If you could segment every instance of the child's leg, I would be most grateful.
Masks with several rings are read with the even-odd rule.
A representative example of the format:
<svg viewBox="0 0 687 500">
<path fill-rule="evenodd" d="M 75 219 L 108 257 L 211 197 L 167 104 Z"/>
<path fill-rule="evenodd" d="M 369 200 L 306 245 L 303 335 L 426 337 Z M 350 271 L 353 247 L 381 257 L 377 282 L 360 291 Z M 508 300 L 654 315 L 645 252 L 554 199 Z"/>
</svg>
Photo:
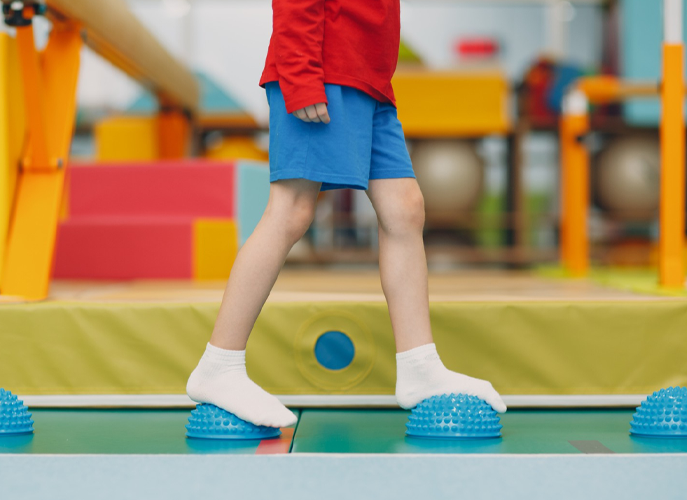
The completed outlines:
<svg viewBox="0 0 687 500">
<path fill-rule="evenodd" d="M 313 219 L 320 184 L 304 179 L 290 179 L 273 182 L 270 186 L 270 193 L 267 207 L 259 223 L 238 254 L 232 269 L 220 309 L 210 341 L 212 345 L 225 349 L 243 350 L 256 320 L 277 278 L 289 251 L 308 229 Z"/>
<path fill-rule="evenodd" d="M 502 412 L 506 410 L 505 404 L 489 382 L 469 377 L 446 369 L 436 353 L 430 326 L 426 260 L 422 234 L 424 223 L 424 201 L 416 180 L 412 178 L 376 179 L 369 182 L 368 195 L 377 213 L 379 224 L 380 270 L 383 290 L 387 300 L 397 348 L 397 379 L 396 394 L 399 404 L 405 408 L 413 407 L 423 400 L 434 395 L 450 393 L 464 393 L 478 396 L 487 401 L 496 410 Z"/>
<path fill-rule="evenodd" d="M 269 202 L 264 214 L 256 228 L 239 252 L 232 269 L 212 335 L 206 351 L 188 381 L 187 393 L 194 401 L 212 403 L 254 424 L 280 427 L 292 424 L 297 418 L 273 396 L 267 393 L 248 378 L 245 367 L 245 347 L 252 328 L 275 282 L 289 250 L 305 233 L 313 219 L 320 184 L 302 179 L 276 181 L 271 184 Z"/>
</svg>

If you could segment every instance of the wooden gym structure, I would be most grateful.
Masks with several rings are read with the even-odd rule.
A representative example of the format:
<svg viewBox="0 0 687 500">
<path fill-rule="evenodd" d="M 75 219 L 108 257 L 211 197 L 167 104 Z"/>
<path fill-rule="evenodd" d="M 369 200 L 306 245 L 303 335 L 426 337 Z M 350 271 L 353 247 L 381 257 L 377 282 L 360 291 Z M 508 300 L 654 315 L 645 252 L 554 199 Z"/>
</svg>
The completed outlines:
<svg viewBox="0 0 687 500">
<path fill-rule="evenodd" d="M 0 226 L 0 291 L 4 298 L 16 297 L 25 300 L 40 300 L 47 296 L 68 156 L 76 114 L 76 93 L 81 48 L 84 43 L 156 94 L 159 101 L 158 132 L 159 147 L 162 158 L 175 158 L 187 155 L 193 125 L 198 108 L 199 87 L 194 75 L 163 48 L 128 9 L 124 0 L 48 0 L 44 3 L 2 0 L 5 22 L 17 32 L 11 43 L 16 46 L 27 131 L 19 160 L 19 168 L 15 185 L 6 187 L 0 195 L 14 194 L 8 229 Z M 42 51 L 36 50 L 32 18 L 38 15 L 46 15 L 53 24 L 47 45 Z"/>
</svg>

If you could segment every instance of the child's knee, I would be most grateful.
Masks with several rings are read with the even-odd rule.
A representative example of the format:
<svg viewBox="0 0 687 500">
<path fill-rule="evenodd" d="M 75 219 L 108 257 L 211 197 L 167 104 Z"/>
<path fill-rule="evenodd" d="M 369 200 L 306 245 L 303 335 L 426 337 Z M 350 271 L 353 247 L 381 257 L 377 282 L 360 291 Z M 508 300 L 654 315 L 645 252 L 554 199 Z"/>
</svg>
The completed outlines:
<svg viewBox="0 0 687 500">
<path fill-rule="evenodd" d="M 386 232 L 391 234 L 406 233 L 415 233 L 420 232 L 424 229 L 425 219 L 424 199 L 419 187 L 403 194 L 403 196 L 399 196 L 394 204 L 384 215 L 380 217 L 380 227 Z"/>
<path fill-rule="evenodd" d="M 310 226 L 314 218 L 316 202 L 313 200 L 295 197 L 297 198 L 286 200 L 280 200 L 276 202 L 269 202 L 266 213 L 274 222 L 277 228 L 283 231 L 284 237 L 293 245 L 303 236 Z"/>
<path fill-rule="evenodd" d="M 313 222 L 315 211 L 315 203 L 298 203 L 294 205 L 290 215 L 286 217 L 287 238 L 294 244 L 303 236 Z"/>
</svg>

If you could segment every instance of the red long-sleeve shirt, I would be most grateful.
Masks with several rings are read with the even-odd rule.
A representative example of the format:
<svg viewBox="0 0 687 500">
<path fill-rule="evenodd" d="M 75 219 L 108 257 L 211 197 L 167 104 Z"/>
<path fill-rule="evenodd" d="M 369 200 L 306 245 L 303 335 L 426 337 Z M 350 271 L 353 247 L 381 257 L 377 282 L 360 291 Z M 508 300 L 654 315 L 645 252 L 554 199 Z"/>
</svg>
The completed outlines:
<svg viewBox="0 0 687 500">
<path fill-rule="evenodd" d="M 287 112 L 291 113 L 306 106 L 327 101 L 323 83 L 339 84 L 356 88 L 383 102 L 395 103 L 391 80 L 397 64 L 400 39 L 400 9 L 399 0 L 273 0 L 273 29 L 264 70 L 260 82 L 261 87 L 267 82 L 278 81 L 286 103 Z"/>
</svg>

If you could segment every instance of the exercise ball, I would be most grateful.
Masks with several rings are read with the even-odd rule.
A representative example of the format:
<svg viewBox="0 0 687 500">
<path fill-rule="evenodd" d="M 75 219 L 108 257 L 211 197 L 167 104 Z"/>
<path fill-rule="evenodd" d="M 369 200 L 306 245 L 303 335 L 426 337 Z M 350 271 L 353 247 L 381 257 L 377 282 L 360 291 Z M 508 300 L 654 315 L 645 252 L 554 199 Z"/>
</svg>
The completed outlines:
<svg viewBox="0 0 687 500">
<path fill-rule="evenodd" d="M 634 135 L 614 139 L 602 150 L 597 159 L 595 174 L 595 198 L 599 206 L 617 218 L 638 221 L 649 220 L 655 217 L 659 206 L 660 186 L 660 145 L 657 137 L 646 135 Z"/>
<path fill-rule="evenodd" d="M 454 140 L 424 140 L 416 143 L 412 149 L 411 156 L 418 183 L 424 196 L 427 218 L 438 217 L 444 218 L 450 215 L 474 210 L 481 197 L 484 181 L 484 162 L 477 152 L 474 144 L 466 141 Z"/>
</svg>

